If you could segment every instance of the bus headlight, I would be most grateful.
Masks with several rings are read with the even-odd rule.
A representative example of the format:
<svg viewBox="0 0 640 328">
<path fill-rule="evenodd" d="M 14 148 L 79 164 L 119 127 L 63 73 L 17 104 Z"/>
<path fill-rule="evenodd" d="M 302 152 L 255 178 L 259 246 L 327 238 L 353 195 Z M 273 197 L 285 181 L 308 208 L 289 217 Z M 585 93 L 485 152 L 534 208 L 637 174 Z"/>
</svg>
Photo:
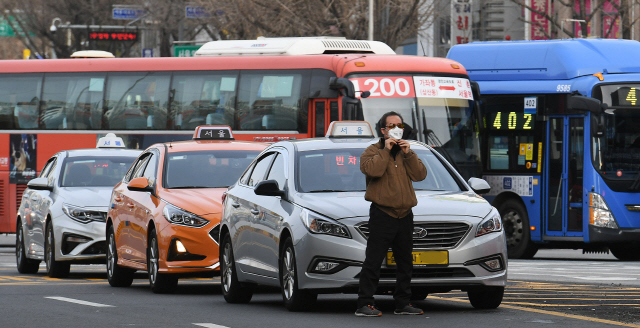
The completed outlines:
<svg viewBox="0 0 640 328">
<path fill-rule="evenodd" d="M 589 212 L 590 216 L 589 221 L 590 224 L 595 226 L 609 228 L 614 229 L 618 229 L 619 227 L 612 212 L 610 210 L 603 197 L 597 193 L 591 192 L 589 194 Z"/>
<path fill-rule="evenodd" d="M 489 233 L 502 231 L 502 224 L 500 215 L 497 209 L 493 208 L 492 210 L 478 226 L 475 237 L 478 237 Z"/>
<path fill-rule="evenodd" d="M 325 234 L 340 237 L 347 238 L 351 238 L 348 228 L 345 225 L 327 217 L 322 216 L 316 213 L 310 211 L 304 208 L 300 215 L 301 220 L 310 232 L 317 234 Z"/>
</svg>

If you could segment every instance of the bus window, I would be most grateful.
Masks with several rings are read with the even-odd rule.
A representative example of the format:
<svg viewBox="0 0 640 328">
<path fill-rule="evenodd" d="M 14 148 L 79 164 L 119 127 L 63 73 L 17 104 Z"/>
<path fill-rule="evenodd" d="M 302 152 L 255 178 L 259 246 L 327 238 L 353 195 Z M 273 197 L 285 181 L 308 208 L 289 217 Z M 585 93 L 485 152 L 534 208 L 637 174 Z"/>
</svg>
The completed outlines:
<svg viewBox="0 0 640 328">
<path fill-rule="evenodd" d="M 300 131 L 307 123 L 301 124 L 303 108 L 307 108 L 303 103 L 303 94 L 308 94 L 310 76 L 309 72 L 293 70 L 282 71 L 274 70 L 275 71 L 247 72 L 242 72 L 240 80 L 235 129 L 240 130 L 293 130 Z"/>
<path fill-rule="evenodd" d="M 222 71 L 218 72 L 175 72 L 171 86 L 172 96 L 169 115 L 170 129 L 194 130 L 198 125 L 230 125 L 234 130 L 233 119 L 235 110 L 236 90 L 238 72 Z"/>
<path fill-rule="evenodd" d="M 0 129 L 38 129 L 38 107 L 42 84 L 42 74 L 2 74 L 0 77 Z"/>
<path fill-rule="evenodd" d="M 78 73 L 74 74 L 64 73 L 52 73 L 45 75 L 42 104 L 42 123 L 46 129 L 75 129 L 80 130 L 101 129 L 102 113 L 102 105 L 104 84 L 106 73 Z"/>
<path fill-rule="evenodd" d="M 103 128 L 121 130 L 152 129 L 167 129 L 167 110 L 169 90 L 170 74 L 166 72 L 128 73 L 121 72 L 119 73 L 109 73 L 107 82 Z"/>
</svg>

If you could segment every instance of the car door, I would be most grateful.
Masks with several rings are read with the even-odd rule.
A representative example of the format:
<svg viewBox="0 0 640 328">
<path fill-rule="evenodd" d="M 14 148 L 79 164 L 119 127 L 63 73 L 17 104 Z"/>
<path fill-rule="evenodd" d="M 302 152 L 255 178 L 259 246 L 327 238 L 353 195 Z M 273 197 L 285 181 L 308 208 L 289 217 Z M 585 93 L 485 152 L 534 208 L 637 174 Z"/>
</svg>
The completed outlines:
<svg viewBox="0 0 640 328">
<path fill-rule="evenodd" d="M 114 218 L 114 225 L 116 232 L 116 241 L 118 249 L 118 254 L 122 259 L 131 260 L 139 259 L 141 254 L 135 254 L 135 246 L 137 242 L 134 237 L 136 228 L 132 224 L 134 221 L 134 211 L 136 207 L 134 202 L 137 191 L 128 190 L 127 185 L 129 181 L 142 175 L 149 159 L 150 153 L 143 153 L 134 164 L 130 172 L 125 178 L 124 183 L 114 190 L 114 195 L 115 207 L 118 219 Z"/>
<path fill-rule="evenodd" d="M 23 194 L 22 200 L 23 206 L 23 219 L 27 229 L 24 235 L 25 243 L 27 252 L 34 250 L 38 253 L 43 252 L 44 248 L 44 226 L 48 212 L 48 204 L 50 204 L 50 191 L 44 190 L 35 190 L 28 187 Z M 48 160 L 39 177 L 49 178 L 49 184 L 52 185 L 52 172 L 54 172 L 58 157 L 54 156 Z"/>
<path fill-rule="evenodd" d="M 140 263 L 146 263 L 147 249 L 147 239 L 149 222 L 152 214 L 156 212 L 157 204 L 157 198 L 147 191 L 130 191 L 127 206 L 132 207 L 132 216 L 129 226 L 130 236 L 130 241 L 129 245 L 132 249 L 131 259 Z M 144 177 L 148 179 L 150 186 L 155 187 L 159 154 L 155 149 L 148 152 L 146 159 L 145 164 L 140 167 L 135 177 Z"/>
<path fill-rule="evenodd" d="M 254 201 L 257 196 L 253 189 L 256 184 L 264 179 L 268 171 L 275 156 L 275 153 L 271 152 L 260 157 L 256 162 L 250 174 L 244 182 L 239 184 L 233 191 L 232 196 L 236 198 L 231 200 L 232 206 L 237 207 L 236 211 L 237 215 L 230 220 L 234 223 L 235 234 L 232 230 L 233 241 L 232 241 L 234 256 L 238 265 L 239 269 L 245 272 L 256 273 L 268 272 L 273 269 L 265 266 L 264 261 L 260 256 L 259 246 L 254 243 L 256 239 L 254 228 L 254 221 L 258 218 L 260 213 L 258 208 Z"/>
<path fill-rule="evenodd" d="M 263 266 L 256 267 L 256 273 L 273 278 L 278 278 L 279 238 L 282 224 L 285 216 L 292 212 L 292 205 L 287 201 L 278 196 L 260 196 L 254 194 L 253 201 L 253 205 L 258 211 L 258 215 L 254 216 L 252 235 L 254 238 L 253 243 L 255 247 L 254 253 Z M 266 177 L 265 180 L 274 180 L 278 182 L 278 186 L 282 191 L 287 181 L 286 177 L 287 157 L 286 149 L 277 152 Z"/>
</svg>

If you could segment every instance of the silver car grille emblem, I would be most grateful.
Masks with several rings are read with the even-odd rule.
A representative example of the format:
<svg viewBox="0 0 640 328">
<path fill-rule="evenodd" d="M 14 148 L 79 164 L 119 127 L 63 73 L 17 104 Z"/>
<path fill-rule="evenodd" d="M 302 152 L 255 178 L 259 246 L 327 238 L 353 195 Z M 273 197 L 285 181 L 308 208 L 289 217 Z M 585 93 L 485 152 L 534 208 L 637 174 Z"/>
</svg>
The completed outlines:
<svg viewBox="0 0 640 328">
<path fill-rule="evenodd" d="M 413 234 L 413 239 L 418 239 L 426 237 L 428 233 L 427 230 L 421 227 L 414 227 Z"/>
</svg>

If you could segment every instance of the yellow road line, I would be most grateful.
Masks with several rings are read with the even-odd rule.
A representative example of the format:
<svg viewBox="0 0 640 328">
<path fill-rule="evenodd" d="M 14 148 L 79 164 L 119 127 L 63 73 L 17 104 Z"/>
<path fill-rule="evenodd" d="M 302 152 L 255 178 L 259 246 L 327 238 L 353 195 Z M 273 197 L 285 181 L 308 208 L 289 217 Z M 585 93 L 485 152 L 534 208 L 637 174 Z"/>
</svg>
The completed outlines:
<svg viewBox="0 0 640 328">
<path fill-rule="evenodd" d="M 575 319 L 608 324 L 620 326 L 640 328 L 640 325 L 630 324 L 609 320 L 587 317 L 588 316 L 574 315 L 551 311 L 510 305 L 503 304 L 499 306 L 501 307 L 523 311 L 550 315 Z M 433 298 L 430 294 L 430 298 L 442 300 L 446 301 L 461 302 L 467 303 L 469 301 L 452 298 L 448 298 L 433 296 Z"/>
<path fill-rule="evenodd" d="M 581 298 L 577 297 L 573 298 L 553 298 L 543 297 L 539 298 L 533 297 L 504 297 L 504 299 L 517 299 L 538 300 L 566 300 L 587 301 L 640 301 L 640 299 L 627 298 L 617 299 L 619 298 L 614 299 L 610 298 L 603 299 L 595 298 Z"/>
</svg>

